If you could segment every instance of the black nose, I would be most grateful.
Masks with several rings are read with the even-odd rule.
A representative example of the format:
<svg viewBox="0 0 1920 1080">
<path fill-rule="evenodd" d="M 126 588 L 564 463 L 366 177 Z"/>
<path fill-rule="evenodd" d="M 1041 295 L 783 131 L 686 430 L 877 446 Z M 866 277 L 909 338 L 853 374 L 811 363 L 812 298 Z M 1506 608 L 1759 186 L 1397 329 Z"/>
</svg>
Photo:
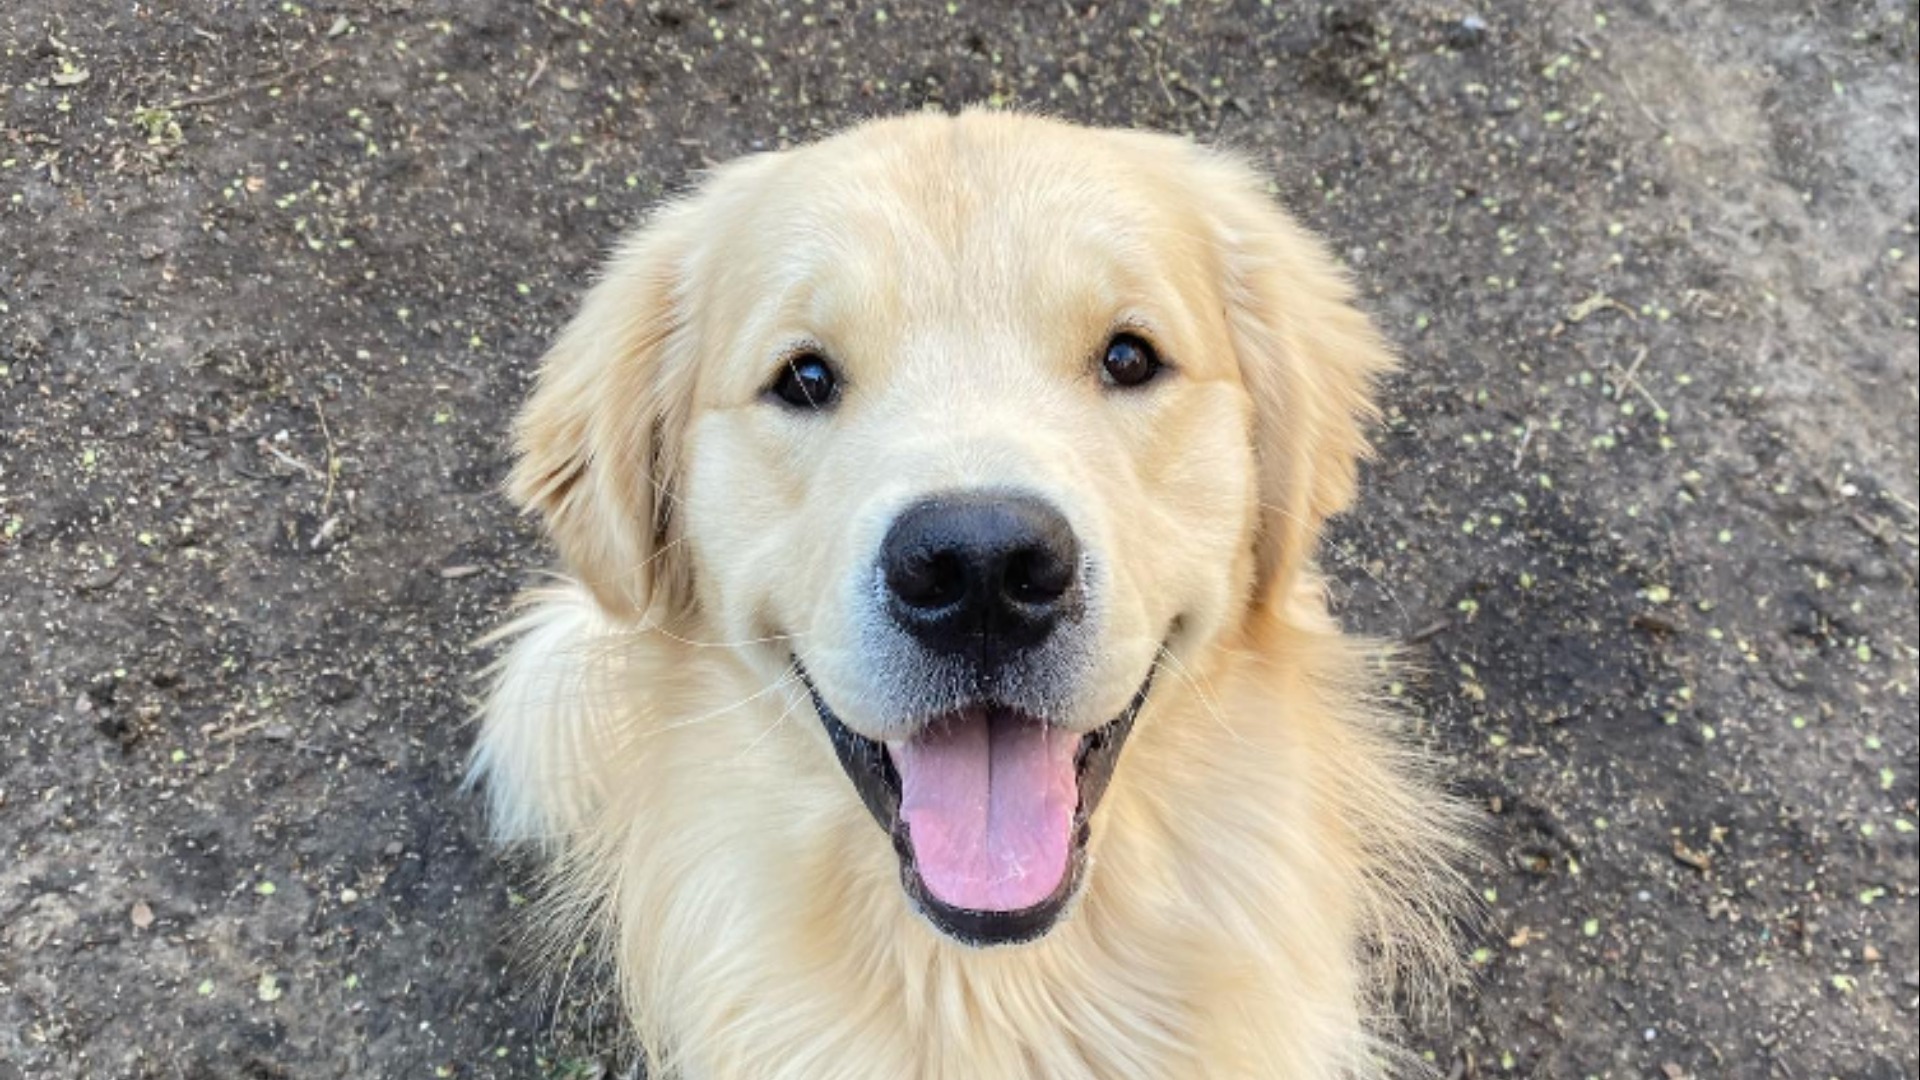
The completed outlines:
<svg viewBox="0 0 1920 1080">
<path fill-rule="evenodd" d="M 1043 641 L 1062 618 L 1077 617 L 1084 604 L 1079 572 L 1079 547 L 1069 523 L 1057 510 L 1035 497 L 1003 493 L 970 493 L 937 497 L 915 504 L 897 518 L 883 542 L 880 555 L 892 618 L 931 651 L 972 656 L 988 668 Z"/>
</svg>

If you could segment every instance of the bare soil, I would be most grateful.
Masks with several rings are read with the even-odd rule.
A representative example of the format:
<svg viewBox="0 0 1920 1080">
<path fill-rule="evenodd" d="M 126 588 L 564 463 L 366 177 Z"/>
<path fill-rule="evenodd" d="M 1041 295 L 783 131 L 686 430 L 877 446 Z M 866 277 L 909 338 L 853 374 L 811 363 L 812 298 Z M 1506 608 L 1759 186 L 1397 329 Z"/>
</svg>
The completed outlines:
<svg viewBox="0 0 1920 1080">
<path fill-rule="evenodd" d="M 549 553 L 495 492 L 507 464 L 504 429 L 537 357 L 619 230 L 709 164 L 889 112 L 989 100 L 1230 143 L 1273 169 L 1279 195 L 1336 242 L 1407 357 L 1363 506 L 1341 524 L 1327 558 L 1349 626 L 1410 643 L 1426 674 L 1407 685 L 1462 794 L 1488 809 L 1487 930 L 1472 940 L 1474 981 L 1409 1036 L 1452 1076 L 1915 1078 L 1920 959 L 1916 823 L 1916 510 L 1920 9 L 1910 2 L 1575 3 L 1004 2 L 373 0 L 369 2 L 6 0 L 0 32 L 0 1078 L 596 1077 L 632 1067 L 589 971 L 562 990 L 518 968 L 512 932 L 526 879 L 483 849 L 475 803 L 458 791 L 480 657 L 468 648 Z"/>
</svg>

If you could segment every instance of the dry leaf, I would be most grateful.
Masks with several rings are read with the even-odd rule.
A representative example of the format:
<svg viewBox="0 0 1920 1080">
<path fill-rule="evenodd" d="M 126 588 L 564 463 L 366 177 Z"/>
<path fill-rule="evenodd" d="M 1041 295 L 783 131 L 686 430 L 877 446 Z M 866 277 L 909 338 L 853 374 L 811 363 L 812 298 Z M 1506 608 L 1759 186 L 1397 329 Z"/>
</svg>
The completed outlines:
<svg viewBox="0 0 1920 1080">
<path fill-rule="evenodd" d="M 1712 867 L 1712 860 L 1709 854 L 1694 850 L 1676 837 L 1673 842 L 1673 853 L 1676 860 L 1703 873 L 1709 872 Z"/>
</svg>

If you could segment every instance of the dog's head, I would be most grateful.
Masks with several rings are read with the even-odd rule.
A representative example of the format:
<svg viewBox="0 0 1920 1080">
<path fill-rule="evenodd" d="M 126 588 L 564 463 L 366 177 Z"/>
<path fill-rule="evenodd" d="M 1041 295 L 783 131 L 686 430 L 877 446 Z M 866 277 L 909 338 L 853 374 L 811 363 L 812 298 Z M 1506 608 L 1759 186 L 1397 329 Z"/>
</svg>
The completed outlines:
<svg viewBox="0 0 1920 1080">
<path fill-rule="evenodd" d="M 908 895 L 942 931 L 976 944 L 1022 940 L 1046 932 L 1080 886 L 1089 822 L 1163 659 L 1201 650 L 1292 590 L 1324 519 L 1350 502 L 1373 379 L 1391 360 L 1323 248 L 1269 202 L 1259 176 L 1233 159 L 1166 136 L 1089 130 L 1016 114 L 976 113 L 875 122 L 808 148 L 750 158 L 720 169 L 693 195 L 666 208 L 621 249 L 550 356 L 520 426 L 515 496 L 544 515 L 567 563 L 612 617 L 676 625 L 737 648 L 771 678 L 796 672 L 859 796 L 893 838 Z"/>
</svg>

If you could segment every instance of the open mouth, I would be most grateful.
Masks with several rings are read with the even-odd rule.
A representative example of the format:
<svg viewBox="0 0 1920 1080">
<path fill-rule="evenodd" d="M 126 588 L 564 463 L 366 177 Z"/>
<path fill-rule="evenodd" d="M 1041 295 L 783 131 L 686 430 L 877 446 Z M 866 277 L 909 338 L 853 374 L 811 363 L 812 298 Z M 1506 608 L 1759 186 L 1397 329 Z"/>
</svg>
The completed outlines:
<svg viewBox="0 0 1920 1080">
<path fill-rule="evenodd" d="M 868 810 L 889 835 L 900 861 L 903 887 L 918 909 L 941 931 L 964 943 L 979 946 L 1028 942 L 1048 932 L 1076 895 L 1085 869 L 1088 822 L 1110 780 L 1121 751 L 1150 689 L 1151 672 L 1121 714 L 1090 733 L 1064 732 L 1027 713 L 991 703 L 972 704 L 932 719 L 912 739 L 884 744 L 858 734 L 841 722 L 801 666 L 799 672 L 843 767 Z"/>
</svg>

